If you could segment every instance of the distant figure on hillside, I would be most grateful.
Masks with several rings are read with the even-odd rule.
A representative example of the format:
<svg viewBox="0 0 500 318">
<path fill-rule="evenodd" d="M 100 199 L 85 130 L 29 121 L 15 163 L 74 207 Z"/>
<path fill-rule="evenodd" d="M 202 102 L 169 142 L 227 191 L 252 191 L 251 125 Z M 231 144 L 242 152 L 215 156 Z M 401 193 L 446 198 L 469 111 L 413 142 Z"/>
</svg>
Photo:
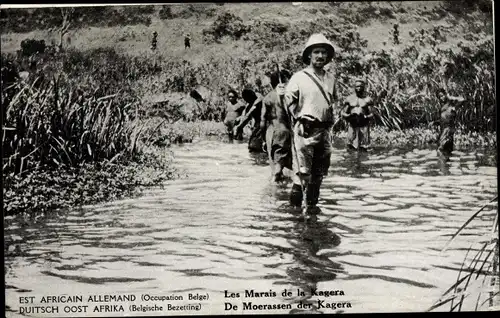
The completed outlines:
<svg viewBox="0 0 500 318">
<path fill-rule="evenodd" d="M 261 118 L 261 128 L 265 133 L 265 137 L 269 162 L 272 168 L 273 178 L 274 183 L 283 180 L 283 169 L 286 168 L 292 170 L 291 128 L 290 119 L 276 91 L 276 87 L 280 82 L 286 85 L 292 75 L 286 70 L 281 70 L 281 72 L 276 71 L 270 76 L 270 80 L 273 90 L 264 97 Z"/>
<path fill-rule="evenodd" d="M 365 80 L 359 77 L 355 82 L 355 93 L 347 97 L 344 103 L 344 107 L 341 114 L 342 116 L 348 123 L 347 145 L 348 149 L 366 151 L 370 142 L 370 137 L 369 122 L 373 115 L 370 108 L 373 104 L 372 99 L 366 94 L 365 85 Z"/>
<path fill-rule="evenodd" d="M 154 53 L 156 51 L 157 47 L 157 36 L 159 34 L 155 31 L 153 33 L 153 37 L 151 43 L 151 49 Z"/>
<path fill-rule="evenodd" d="M 189 32 L 188 35 L 187 33 L 184 39 L 185 49 L 190 48 L 191 48 L 190 42 L 191 40 Z"/>
<path fill-rule="evenodd" d="M 250 89 L 244 89 L 242 92 L 242 98 L 247 104 L 247 105 L 241 119 L 235 128 L 235 134 L 241 134 L 244 128 L 249 121 L 253 119 L 252 132 L 249 141 L 248 148 L 250 152 L 263 152 L 264 150 L 263 145 L 265 141 L 264 132 L 260 125 L 261 121 L 262 105 L 263 97 L 261 94 L 257 93 Z"/>
<path fill-rule="evenodd" d="M 238 96 L 237 92 L 231 89 L 228 93 L 228 100 L 226 103 L 226 115 L 224 121 L 225 126 L 226 126 L 229 139 L 231 142 L 233 139 L 242 140 L 243 138 L 242 133 L 234 134 L 234 127 L 239 123 L 241 115 L 245 108 L 245 106 L 242 102 L 238 100 Z"/>
<path fill-rule="evenodd" d="M 448 95 L 444 89 L 440 88 L 436 93 L 436 96 L 440 105 L 440 128 L 438 140 L 438 150 L 441 154 L 446 155 L 450 155 L 454 148 L 454 137 L 456 118 L 456 108 L 462 106 L 465 101 L 465 99 L 461 97 L 455 97 Z"/>
</svg>

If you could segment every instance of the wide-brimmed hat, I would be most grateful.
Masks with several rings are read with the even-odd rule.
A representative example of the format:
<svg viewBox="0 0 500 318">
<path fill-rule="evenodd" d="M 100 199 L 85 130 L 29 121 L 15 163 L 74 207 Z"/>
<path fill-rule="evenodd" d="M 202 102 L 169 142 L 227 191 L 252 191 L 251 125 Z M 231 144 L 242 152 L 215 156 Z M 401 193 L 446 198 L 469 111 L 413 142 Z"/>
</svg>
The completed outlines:
<svg viewBox="0 0 500 318">
<path fill-rule="evenodd" d="M 309 56 L 310 53 L 313 48 L 318 46 L 326 48 L 328 53 L 328 62 L 330 62 L 333 58 L 335 53 L 335 49 L 333 45 L 323 34 L 319 33 L 315 34 L 312 34 L 306 43 L 302 55 L 302 60 L 305 64 L 309 64 L 310 63 Z"/>
</svg>

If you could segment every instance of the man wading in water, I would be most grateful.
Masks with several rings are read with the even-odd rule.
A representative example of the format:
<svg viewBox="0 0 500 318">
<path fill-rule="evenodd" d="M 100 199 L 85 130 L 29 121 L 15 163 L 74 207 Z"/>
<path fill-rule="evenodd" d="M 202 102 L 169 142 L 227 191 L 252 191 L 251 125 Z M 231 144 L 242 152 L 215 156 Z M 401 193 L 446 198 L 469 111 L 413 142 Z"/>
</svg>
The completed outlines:
<svg viewBox="0 0 500 318">
<path fill-rule="evenodd" d="M 316 214 L 321 211 L 315 206 L 318 202 L 320 190 L 323 178 L 327 175 L 331 156 L 331 131 L 334 121 L 334 103 L 338 101 L 335 77 L 324 70 L 324 66 L 333 59 L 335 52 L 333 45 L 321 34 L 313 34 L 306 44 L 302 54 L 302 60 L 308 67 L 294 74 L 287 85 L 281 84 L 277 86 L 278 96 L 283 96 L 285 108 L 290 112 L 292 124 L 292 144 L 294 179 L 290 197 L 291 205 L 299 206 L 303 202 L 304 212 L 308 214 Z"/>
<path fill-rule="evenodd" d="M 436 93 L 436 95 L 440 105 L 440 130 L 438 140 L 439 145 L 437 150 L 443 155 L 448 156 L 452 153 L 454 146 L 454 137 L 456 117 L 456 107 L 460 107 L 464 103 L 465 99 L 461 97 L 457 97 L 449 96 L 444 89 L 440 88 Z"/>
<path fill-rule="evenodd" d="M 264 131 L 261 127 L 261 120 L 262 104 L 263 98 L 261 94 L 257 93 L 250 89 L 244 89 L 242 92 L 242 98 L 247 104 L 244 113 L 242 114 L 238 124 L 234 127 L 235 135 L 242 135 L 243 129 L 249 121 L 253 119 L 253 123 L 251 136 L 249 138 L 248 148 L 250 152 L 255 152 L 259 153 L 265 151 L 263 150 L 264 136 Z"/>
<path fill-rule="evenodd" d="M 273 181 L 276 182 L 283 180 L 283 168 L 292 169 L 291 136 L 289 119 L 287 114 L 281 103 L 276 91 L 276 87 L 280 82 L 286 84 L 292 75 L 286 70 L 281 70 L 281 73 L 275 72 L 270 75 L 270 80 L 273 90 L 266 95 L 263 101 L 261 124 L 261 128 L 265 132 L 266 143 L 269 160 L 273 173 Z"/>
<path fill-rule="evenodd" d="M 231 89 L 228 93 L 228 100 L 226 103 L 226 115 L 224 121 L 224 125 L 226 126 L 229 139 L 231 142 L 234 138 L 241 141 L 243 138 L 242 133 L 236 134 L 236 137 L 233 133 L 235 125 L 237 125 L 240 119 L 240 117 L 245 108 L 244 104 L 238 100 L 237 92 Z"/>
<path fill-rule="evenodd" d="M 370 141 L 369 121 L 373 116 L 370 108 L 373 104 L 372 100 L 366 93 L 364 79 L 358 78 L 355 82 L 355 93 L 347 97 L 344 103 L 344 107 L 341 114 L 344 119 L 349 123 L 347 138 L 347 145 L 348 149 L 366 151 Z"/>
</svg>

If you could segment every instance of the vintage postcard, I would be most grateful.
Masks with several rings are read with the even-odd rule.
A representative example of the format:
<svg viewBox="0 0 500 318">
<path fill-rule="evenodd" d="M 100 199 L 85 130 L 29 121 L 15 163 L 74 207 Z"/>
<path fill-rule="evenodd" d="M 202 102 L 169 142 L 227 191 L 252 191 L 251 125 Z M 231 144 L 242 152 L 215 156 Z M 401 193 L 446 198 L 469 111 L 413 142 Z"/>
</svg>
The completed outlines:
<svg viewBox="0 0 500 318">
<path fill-rule="evenodd" d="M 444 311 L 486 311 L 499 309 L 498 191 L 493 0 L 469 1 L 292 2 L 89 5 L 1 5 L 2 150 L 4 233 L 5 317 L 92 317 L 334 313 L 380 313 Z"/>
</svg>

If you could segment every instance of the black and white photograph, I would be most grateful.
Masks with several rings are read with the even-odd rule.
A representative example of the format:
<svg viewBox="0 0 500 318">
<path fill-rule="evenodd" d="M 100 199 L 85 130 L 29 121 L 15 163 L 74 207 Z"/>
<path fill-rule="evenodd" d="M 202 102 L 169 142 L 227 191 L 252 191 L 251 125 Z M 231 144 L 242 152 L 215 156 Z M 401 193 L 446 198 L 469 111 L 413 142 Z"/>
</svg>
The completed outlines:
<svg viewBox="0 0 500 318">
<path fill-rule="evenodd" d="M 0 5 L 2 163 L 5 317 L 93 317 L 282 314 L 348 314 L 483 311 L 500 311 L 500 289 L 494 5 L 492 0 L 457 1 L 387 1 L 154 3 L 104 4 Z"/>
</svg>

